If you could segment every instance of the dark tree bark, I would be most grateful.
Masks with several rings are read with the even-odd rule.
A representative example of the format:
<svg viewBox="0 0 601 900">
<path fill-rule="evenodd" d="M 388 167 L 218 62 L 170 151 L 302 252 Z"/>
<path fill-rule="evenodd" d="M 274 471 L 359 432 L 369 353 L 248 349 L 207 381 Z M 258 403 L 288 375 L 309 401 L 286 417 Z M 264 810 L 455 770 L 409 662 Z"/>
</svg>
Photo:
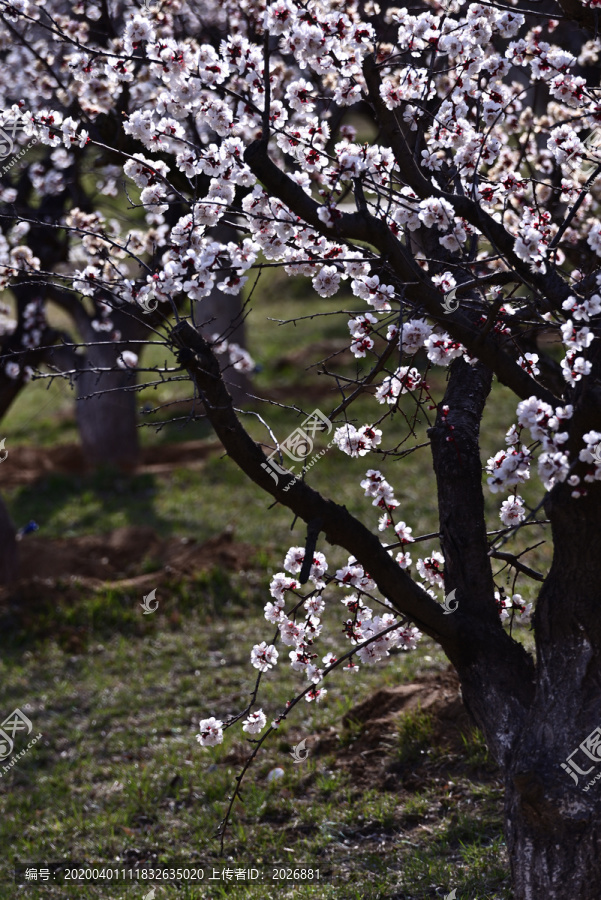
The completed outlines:
<svg viewBox="0 0 601 900">
<path fill-rule="evenodd" d="M 94 467 L 106 465 L 117 467 L 125 471 L 133 471 L 139 460 L 140 449 L 136 419 L 136 393 L 130 389 L 135 383 L 135 375 L 132 371 L 115 369 L 117 355 L 113 346 L 89 347 L 85 366 L 81 369 L 77 378 L 77 396 L 76 415 L 85 462 Z M 98 367 L 109 368 L 114 370 L 99 374 L 93 370 Z"/>
<path fill-rule="evenodd" d="M 490 653 L 490 633 L 499 630 L 485 532 L 480 460 L 477 438 L 481 413 L 491 376 L 462 362 L 454 363 L 444 402 L 451 409 L 443 424 L 441 416 L 430 433 L 437 484 L 441 530 L 447 576 L 451 586 L 457 586 L 462 610 L 485 624 L 480 641 L 464 642 L 459 656 L 448 653 L 460 677 L 464 701 L 484 733 L 489 746 L 506 777 L 505 828 L 516 900 L 558 900 L 574 895 L 589 900 L 600 896 L 601 874 L 598 818 L 601 802 L 582 792 L 588 779 L 581 775 L 575 785 L 560 765 L 601 722 L 601 678 L 599 652 L 601 630 L 598 610 L 601 600 L 600 560 L 597 550 L 600 538 L 598 494 L 584 498 L 577 505 L 569 502 L 570 487 L 559 485 L 551 494 L 546 509 L 552 524 L 555 549 L 553 563 L 538 599 L 536 618 L 537 665 L 520 646 L 505 655 Z M 522 656 L 522 667 L 515 669 L 516 656 Z M 580 752 L 575 759 L 581 763 L 588 758 Z M 595 768 L 592 760 L 583 768 Z"/>
<path fill-rule="evenodd" d="M 569 502 L 569 487 L 562 485 L 553 491 L 546 508 L 553 527 L 554 560 L 539 596 L 535 616 L 537 671 L 535 696 L 525 726 L 514 742 L 508 773 L 506 803 L 506 829 L 517 900 L 546 896 L 551 900 L 562 900 L 567 896 L 593 900 L 601 895 L 601 798 L 598 784 L 586 787 L 596 775 L 601 755 L 599 736 L 594 734 L 601 724 L 601 619 L 598 612 L 601 604 L 599 499 L 596 491 L 575 504 Z M 590 753 L 578 748 L 592 735 L 592 740 L 586 747 Z"/>
</svg>

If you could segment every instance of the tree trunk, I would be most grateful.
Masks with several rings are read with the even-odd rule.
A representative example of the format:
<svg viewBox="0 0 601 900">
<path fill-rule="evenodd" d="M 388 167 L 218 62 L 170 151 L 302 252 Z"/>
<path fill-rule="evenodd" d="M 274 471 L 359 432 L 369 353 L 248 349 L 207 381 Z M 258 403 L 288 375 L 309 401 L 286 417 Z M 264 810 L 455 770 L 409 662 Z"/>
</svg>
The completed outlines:
<svg viewBox="0 0 601 900">
<path fill-rule="evenodd" d="M 519 788 L 509 779 L 506 784 L 506 796 L 505 807 L 507 844 L 510 858 L 514 900 L 597 900 L 601 895 L 601 823 L 599 815 L 601 804 L 594 804 L 588 794 L 582 794 L 582 800 L 570 806 L 571 799 L 567 790 L 562 805 L 558 808 L 546 807 L 544 799 L 544 787 L 535 780 L 528 785 L 521 783 Z M 580 809 L 580 814 L 576 814 L 576 806 Z"/>
<path fill-rule="evenodd" d="M 585 498 L 570 502 L 568 486 L 560 485 L 553 490 L 545 507 L 553 527 L 554 561 L 539 596 L 535 617 L 537 653 L 536 693 L 526 727 L 516 743 L 507 786 L 506 831 L 510 852 L 516 900 L 572 900 L 597 900 L 601 895 L 601 652 L 601 557 L 598 550 L 601 543 L 598 491 L 596 483 Z"/>
<path fill-rule="evenodd" d="M 105 341 L 91 328 L 91 319 L 84 313 L 78 315 L 77 326 L 86 345 L 86 357 L 78 357 L 76 363 L 78 369 L 76 413 L 82 447 L 86 463 L 92 467 L 107 465 L 129 472 L 135 469 L 140 459 L 140 447 L 137 428 L 136 377 L 135 370 L 118 367 L 118 359 L 126 349 L 140 354 L 139 341 L 146 336 L 149 323 L 114 308 L 110 314 L 110 320 L 121 338 L 118 342 Z"/>
<path fill-rule="evenodd" d="M 5 585 L 9 585 L 16 579 L 18 568 L 18 552 L 15 529 L 7 509 L 1 497 L 0 498 L 0 584 Z"/>
<path fill-rule="evenodd" d="M 76 413 L 83 453 L 87 463 L 95 467 L 105 465 L 117 467 L 125 471 L 133 471 L 139 462 L 140 450 L 136 420 L 136 392 L 125 389 L 134 386 L 136 379 L 135 372 L 116 368 L 117 358 L 122 346 L 101 345 L 88 347 L 86 365 L 81 369 L 77 379 L 77 396 Z M 114 368 L 114 371 L 99 373 L 91 371 L 89 367 Z"/>
<path fill-rule="evenodd" d="M 442 544 L 445 556 L 445 590 L 456 589 L 459 606 L 452 619 L 463 639 L 442 642 L 460 677 L 464 702 L 485 735 L 490 750 L 503 771 L 506 785 L 505 831 L 513 878 L 514 900 L 596 900 L 601 896 L 601 652 L 601 578 L 599 484 L 588 485 L 589 495 L 574 501 L 569 485 L 559 484 L 548 495 L 545 507 L 553 531 L 553 561 L 538 598 L 535 616 L 536 662 L 501 628 L 494 601 L 483 506 L 480 453 L 478 445 L 479 422 L 490 384 L 490 373 L 480 366 L 470 367 L 459 361 L 452 363 L 442 411 L 430 433 L 437 481 Z M 598 773 L 600 782 L 587 787 Z M 582 431 L 592 426 L 582 422 Z"/>
<path fill-rule="evenodd" d="M 200 332 L 206 340 L 211 341 L 215 334 L 231 343 L 235 343 L 246 350 L 246 333 L 241 292 L 235 295 L 225 294 L 215 287 L 208 296 L 196 302 L 194 309 L 194 317 Z M 228 355 L 220 356 L 221 369 L 227 367 L 224 373 L 224 381 L 236 407 L 248 399 L 251 383 L 249 376 L 228 366 Z M 214 229 L 212 236 L 215 240 L 224 243 L 237 240 L 238 236 L 236 230 L 220 222 Z"/>
<path fill-rule="evenodd" d="M 552 524 L 554 557 L 537 604 L 535 617 L 537 660 L 503 627 L 496 607 L 485 523 L 478 435 L 481 415 L 490 387 L 490 374 L 483 365 L 468 366 L 462 359 L 452 362 L 444 404 L 440 404 L 435 426 L 429 430 L 438 489 L 442 544 L 445 555 L 445 590 L 456 590 L 458 606 L 447 621 L 438 604 L 426 595 L 413 595 L 419 588 L 397 567 L 388 575 L 392 560 L 378 539 L 347 511 L 302 482 L 280 485 L 264 471 L 265 456 L 237 419 L 219 375 L 219 364 L 207 343 L 184 321 L 171 332 L 175 344 L 187 350 L 188 372 L 206 399 L 210 419 L 230 458 L 268 493 L 307 523 L 318 521 L 328 543 L 344 547 L 369 571 L 383 596 L 441 644 L 458 673 L 466 706 L 484 733 L 490 750 L 504 773 L 506 789 L 505 829 L 513 878 L 513 900 L 597 900 L 601 895 L 601 615 L 601 524 L 598 482 L 587 486 L 589 494 L 574 502 L 569 484 L 557 484 L 546 498 L 545 510 Z M 583 422 L 580 433 L 591 425 Z"/>
</svg>

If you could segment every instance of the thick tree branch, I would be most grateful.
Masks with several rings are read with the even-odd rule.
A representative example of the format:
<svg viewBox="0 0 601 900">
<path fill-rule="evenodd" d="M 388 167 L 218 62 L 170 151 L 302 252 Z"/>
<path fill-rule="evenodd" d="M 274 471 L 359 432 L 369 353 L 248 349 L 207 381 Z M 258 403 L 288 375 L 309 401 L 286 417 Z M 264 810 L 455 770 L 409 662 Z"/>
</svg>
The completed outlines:
<svg viewBox="0 0 601 900">
<path fill-rule="evenodd" d="M 490 625 L 501 628 L 494 598 L 494 584 L 489 556 L 482 484 L 482 469 L 479 444 L 479 427 L 486 401 L 490 391 L 492 380 L 491 372 L 479 364 L 472 367 L 459 358 L 452 363 L 448 383 L 443 402 L 439 407 L 435 426 L 428 433 L 431 440 L 434 468 L 436 474 L 441 538 L 445 559 L 446 589 L 458 589 L 458 601 L 473 615 L 478 615 Z"/>
<path fill-rule="evenodd" d="M 466 638 L 459 658 L 451 657 L 461 680 L 464 699 L 474 718 L 484 729 L 498 759 L 505 758 L 526 716 L 534 695 L 534 662 L 523 647 L 509 636 L 502 627 L 495 604 L 493 575 L 488 551 L 479 443 L 480 422 L 492 382 L 491 373 L 481 364 L 471 366 L 459 359 L 452 363 L 449 381 L 443 403 L 439 407 L 435 426 L 429 431 L 437 483 L 441 541 L 445 558 L 445 589 L 457 589 L 458 609 L 466 618 Z"/>
<path fill-rule="evenodd" d="M 320 522 L 320 529 L 330 543 L 343 547 L 357 558 L 398 611 L 408 616 L 423 630 L 437 640 L 451 643 L 459 638 L 456 624 L 444 616 L 442 608 L 399 567 L 375 536 L 343 507 L 324 497 L 304 482 L 295 480 L 293 475 L 280 475 L 276 485 L 270 473 L 261 467 L 268 461 L 261 448 L 243 428 L 233 409 L 232 402 L 221 376 L 218 362 L 209 345 L 187 322 L 181 322 L 171 333 L 172 341 L 182 352 L 181 361 L 190 374 L 200 393 L 212 425 L 230 457 L 255 483 L 307 523 Z M 283 490 L 291 481 L 295 481 L 288 490 Z"/>
</svg>

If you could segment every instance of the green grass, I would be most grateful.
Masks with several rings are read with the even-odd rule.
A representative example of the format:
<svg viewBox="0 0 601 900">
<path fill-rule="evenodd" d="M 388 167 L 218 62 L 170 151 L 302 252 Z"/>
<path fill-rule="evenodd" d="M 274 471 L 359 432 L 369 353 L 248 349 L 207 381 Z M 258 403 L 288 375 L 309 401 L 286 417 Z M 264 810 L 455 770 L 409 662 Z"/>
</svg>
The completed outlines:
<svg viewBox="0 0 601 900">
<path fill-rule="evenodd" d="M 404 763 L 416 763 L 420 757 L 431 745 L 434 727 L 432 717 L 428 714 L 418 709 L 406 713 L 402 720 L 398 734 L 398 759 Z"/>
<path fill-rule="evenodd" d="M 90 638 L 84 652 L 72 655 L 54 641 L 30 642 L 28 651 L 10 650 L 2 662 L 3 708 L 23 707 L 44 738 L 0 780 L 0 803 L 6 847 L 4 877 L 12 860 L 122 865 L 124 860 L 155 853 L 155 865 L 178 862 L 204 866 L 305 867 L 319 869 L 327 885 L 295 891 L 295 897 L 431 897 L 433 886 L 471 891 L 464 896 L 508 897 L 506 866 L 500 828 L 501 785 L 495 773 L 485 775 L 450 754 L 438 754 L 435 768 L 421 765 L 418 785 L 399 776 L 395 789 L 354 782 L 353 771 L 340 767 L 336 753 L 310 754 L 305 764 L 294 765 L 288 751 L 303 735 L 325 734 L 329 728 L 339 729 L 342 715 L 375 687 L 398 684 L 444 661 L 428 640 L 415 652 L 366 672 L 362 682 L 339 679 L 329 687 L 335 701 L 321 708 L 307 708 L 281 725 L 276 736 L 259 755 L 244 785 L 243 804 L 236 805 L 222 860 L 214 835 L 248 746 L 239 727 L 230 730 L 221 746 L 202 750 L 195 741 L 197 719 L 215 713 L 224 715 L 242 709 L 253 679 L 246 660 L 256 635 L 266 635 L 264 619 L 248 608 L 248 597 L 235 597 L 212 619 L 188 609 L 177 628 L 170 623 L 170 611 L 181 603 L 180 596 L 168 594 L 159 612 L 133 631 L 128 616 L 121 623 L 107 616 L 88 623 Z M 297 675 L 286 669 L 265 679 L 260 701 L 269 718 L 274 716 L 298 685 Z M 157 896 L 220 897 L 228 893 L 217 886 L 194 888 L 164 888 Z M 414 713 L 401 727 L 404 743 L 426 740 L 425 719 Z M 292 890 L 264 886 L 257 892 L 238 886 L 236 897 L 292 896 Z M 78 898 L 106 897 L 106 885 L 79 885 Z M 31 884 L 28 897 L 65 896 L 58 888 L 44 890 Z M 278 765 L 286 771 L 283 779 L 268 784 L 267 774 Z M 101 598 L 108 609 L 121 609 L 121 601 L 109 593 Z M 110 897 L 126 897 L 133 889 L 113 890 Z"/>
</svg>

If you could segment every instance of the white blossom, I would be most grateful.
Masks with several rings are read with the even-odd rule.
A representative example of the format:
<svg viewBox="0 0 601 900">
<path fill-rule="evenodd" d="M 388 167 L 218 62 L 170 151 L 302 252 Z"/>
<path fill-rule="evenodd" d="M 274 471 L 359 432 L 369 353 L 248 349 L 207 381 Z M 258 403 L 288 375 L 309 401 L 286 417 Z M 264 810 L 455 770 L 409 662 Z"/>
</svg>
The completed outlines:
<svg viewBox="0 0 601 900">
<path fill-rule="evenodd" d="M 214 746 L 223 742 L 223 722 L 213 717 L 199 721 L 199 732 L 197 736 L 197 741 L 203 746 Z"/>
<path fill-rule="evenodd" d="M 262 731 L 266 724 L 266 717 L 262 709 L 259 709 L 250 713 L 243 723 L 243 730 L 248 733 L 253 734 L 257 734 Z"/>
</svg>

